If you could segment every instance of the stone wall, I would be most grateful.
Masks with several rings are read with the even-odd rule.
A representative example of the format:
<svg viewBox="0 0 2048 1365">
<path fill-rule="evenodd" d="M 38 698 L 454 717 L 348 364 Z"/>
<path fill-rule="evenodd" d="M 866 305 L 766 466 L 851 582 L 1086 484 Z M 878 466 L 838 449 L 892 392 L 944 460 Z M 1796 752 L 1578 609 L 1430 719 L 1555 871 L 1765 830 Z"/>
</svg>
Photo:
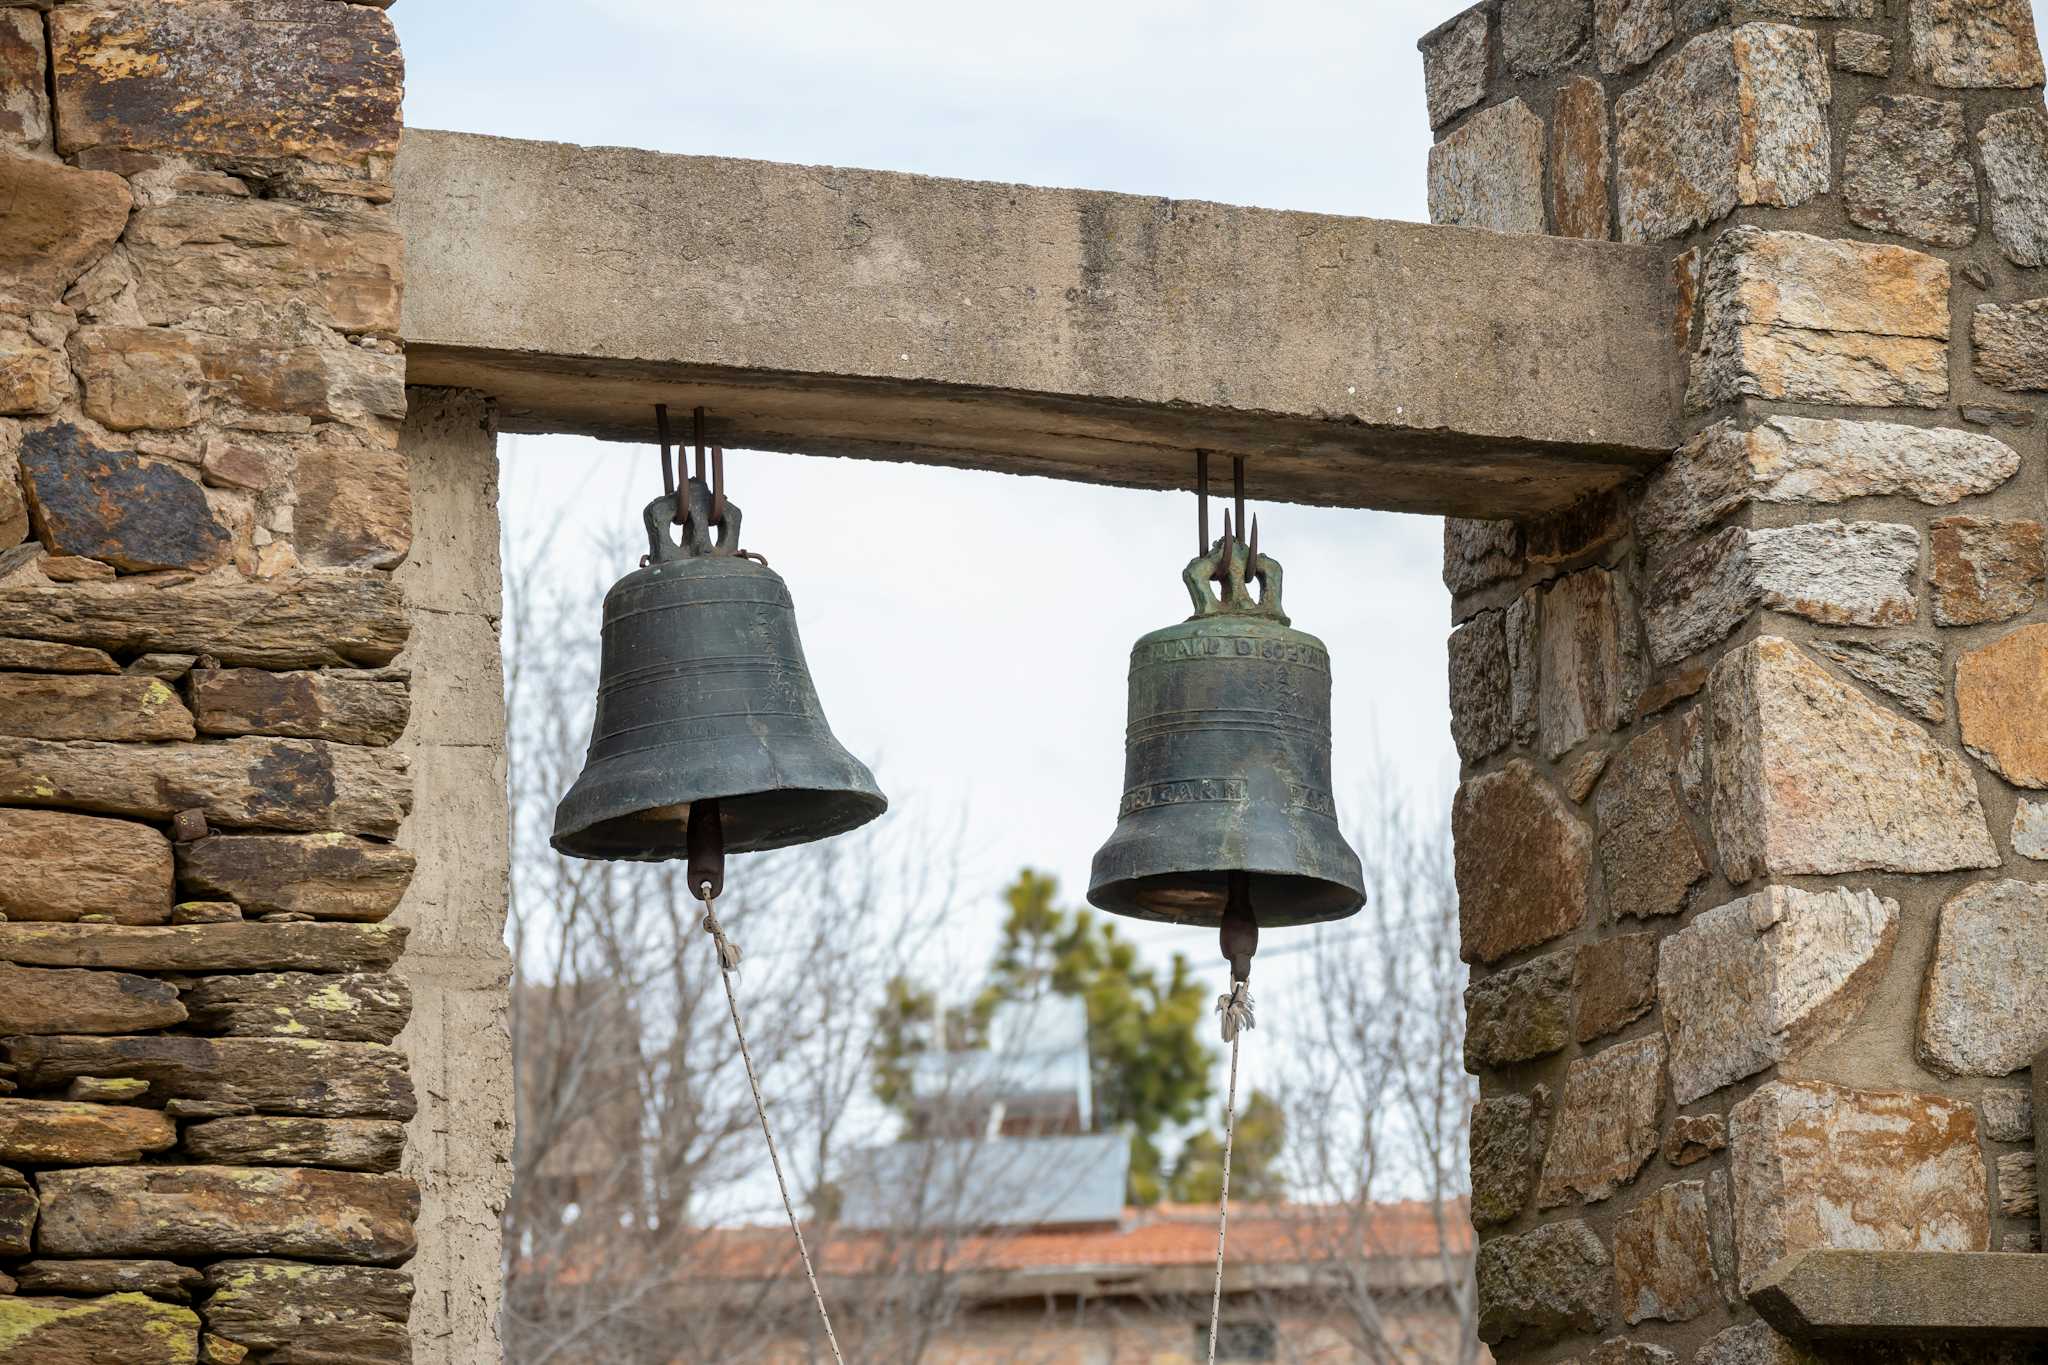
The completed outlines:
<svg viewBox="0 0 2048 1365">
<path fill-rule="evenodd" d="M 469 779 L 460 750 L 479 742 L 488 781 L 495 699 L 494 601 L 450 608 L 471 565 L 411 574 L 412 606 L 392 576 L 414 543 L 412 481 L 400 438 L 407 402 L 398 336 L 403 251 L 388 208 L 403 75 L 397 41 L 383 7 L 335 0 L 42 0 L 0 6 L 0 874 L 0 1363 L 29 1365 L 408 1361 L 414 1248 L 439 1256 L 423 1357 L 492 1359 L 489 1312 L 457 1304 L 463 1222 L 441 1176 L 501 1150 L 476 1087 L 416 1086 L 396 1041 L 407 1026 L 438 1048 L 459 1023 L 488 1044 L 495 1015 L 459 999 L 503 979 L 486 946 L 458 954 L 446 941 L 502 895 L 502 824 L 469 824 L 469 860 L 451 859 L 447 789 Z M 411 682 L 454 661 L 493 705 Z M 416 778 L 439 802 L 434 818 L 408 821 Z M 463 497 L 441 491 L 431 525 L 459 523 Z M 409 927 L 436 945 L 423 963 L 401 959 Z M 432 396 L 442 421 L 461 399 Z"/>
<path fill-rule="evenodd" d="M 1466 958 L 1473 964 L 1468 1065 L 1483 1078 L 1472 1147 L 1483 1334 L 1503 1359 L 1744 1365 L 1810 1358 L 1754 1318 L 1743 1296 L 1783 1255 L 1810 1247 L 2038 1251 L 2027 1069 L 2048 1026 L 2048 603 L 2044 603 L 2042 403 L 2048 377 L 2048 141 L 2040 56 L 2027 0 L 1496 0 L 1464 12 L 1422 40 L 1431 118 L 1430 205 L 1439 222 L 1662 244 L 1684 307 L 1671 342 L 1689 357 L 1690 440 L 1645 484 L 1537 524 L 1449 522 L 1444 572 L 1457 604 L 1450 653 L 1455 738 L 1466 768 L 1454 815 Z"/>
</svg>

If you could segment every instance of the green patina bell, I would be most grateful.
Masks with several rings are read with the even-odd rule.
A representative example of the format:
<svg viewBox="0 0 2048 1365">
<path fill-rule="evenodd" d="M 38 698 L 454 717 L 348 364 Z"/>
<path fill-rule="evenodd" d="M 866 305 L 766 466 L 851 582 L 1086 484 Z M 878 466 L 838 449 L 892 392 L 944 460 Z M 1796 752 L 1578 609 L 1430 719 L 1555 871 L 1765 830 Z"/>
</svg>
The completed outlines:
<svg viewBox="0 0 2048 1365">
<path fill-rule="evenodd" d="M 1124 915 L 1179 924 L 1224 927 L 1227 916 L 1269 928 L 1336 919 L 1355 913 L 1365 902 L 1361 864 L 1338 827 L 1331 787 L 1331 679 L 1328 653 L 1319 639 L 1291 627 L 1281 602 L 1282 571 L 1278 563 L 1233 538 L 1227 522 L 1223 537 L 1183 573 L 1196 609 L 1190 620 L 1144 635 L 1133 647 L 1130 665 L 1125 783 L 1115 830 L 1094 858 L 1088 899 L 1097 907 Z"/>
<path fill-rule="evenodd" d="M 837 741 L 827 723 L 805 661 L 789 592 L 782 578 L 763 562 L 738 551 L 739 508 L 728 502 L 714 510 L 714 494 L 694 477 L 682 491 L 653 501 L 644 512 L 651 548 L 643 567 L 615 583 L 605 599 L 599 691 L 586 766 L 557 808 L 552 843 L 556 851 L 580 858 L 647 861 L 684 858 L 696 846 L 739 852 L 774 849 L 846 832 L 879 816 L 888 806 L 870 771 Z M 704 815 L 715 812 L 718 830 L 700 828 Z M 672 540 L 668 527 L 680 523 L 683 542 Z"/>
</svg>

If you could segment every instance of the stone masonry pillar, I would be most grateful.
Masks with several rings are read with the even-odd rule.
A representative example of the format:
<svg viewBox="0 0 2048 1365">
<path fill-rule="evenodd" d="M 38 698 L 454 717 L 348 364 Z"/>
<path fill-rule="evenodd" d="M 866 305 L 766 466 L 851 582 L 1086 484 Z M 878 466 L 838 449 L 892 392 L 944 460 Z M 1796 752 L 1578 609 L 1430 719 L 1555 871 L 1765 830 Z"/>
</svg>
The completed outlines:
<svg viewBox="0 0 2048 1365">
<path fill-rule="evenodd" d="M 385 0 L 0 0 L 0 1365 L 239 1365 L 320 1360 L 366 1365 L 497 1361 L 498 1222 L 509 1146 L 510 1066 L 503 1026 L 505 824 L 491 416 L 472 395 L 407 391 L 399 336 L 404 246 L 390 209 L 404 69 Z"/>
<path fill-rule="evenodd" d="M 2027 0 L 1489 0 L 1424 37 L 1435 220 L 1500 231 L 1607 237 L 1668 246 L 1681 312 L 1672 342 L 1689 358 L 1689 441 L 1650 480 L 1547 521 L 1448 524 L 1444 573 L 1457 602 L 1449 655 L 1454 734 L 1466 771 L 1453 811 L 1469 991 L 1468 1065 L 1483 1078 L 1472 1138 L 1481 1330 L 1500 1358 L 1739 1365 L 1817 1359 L 1757 1319 L 1746 1298 L 1785 1256 L 1813 1247 L 2038 1252 L 2027 1066 L 2048 1038 L 2048 609 L 2044 601 L 2042 392 L 2048 392 L 2048 138 L 2040 53 Z M 1972 1359 L 1960 1345 L 1915 1359 Z"/>
</svg>

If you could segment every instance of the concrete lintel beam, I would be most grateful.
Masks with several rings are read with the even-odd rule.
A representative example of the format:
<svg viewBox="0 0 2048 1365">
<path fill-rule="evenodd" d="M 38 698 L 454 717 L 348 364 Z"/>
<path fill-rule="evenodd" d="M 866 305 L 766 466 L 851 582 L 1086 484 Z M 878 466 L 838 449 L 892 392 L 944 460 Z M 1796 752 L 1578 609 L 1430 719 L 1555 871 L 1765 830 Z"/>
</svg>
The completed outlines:
<svg viewBox="0 0 2048 1365">
<path fill-rule="evenodd" d="M 2048 1341 L 2048 1256 L 2032 1253 L 1829 1250 L 1798 1252 L 1775 1265 L 1763 1283 L 1749 1293 L 1750 1302 L 1778 1331 L 1800 1339 L 1971 1339 Z"/>
<path fill-rule="evenodd" d="M 1681 355 L 1672 337 L 1676 304 L 1668 250 L 1088 192 L 415 131 L 407 133 L 396 176 L 409 263 L 403 326 L 410 383 L 480 390 L 497 397 L 502 428 L 648 441 L 654 402 L 709 409 L 711 437 L 728 446 L 917 461 L 1137 487 L 1188 487 L 1196 448 L 1248 456 L 1251 491 L 1260 498 L 1494 517 L 1556 509 L 1657 465 L 1679 440 Z"/>
</svg>

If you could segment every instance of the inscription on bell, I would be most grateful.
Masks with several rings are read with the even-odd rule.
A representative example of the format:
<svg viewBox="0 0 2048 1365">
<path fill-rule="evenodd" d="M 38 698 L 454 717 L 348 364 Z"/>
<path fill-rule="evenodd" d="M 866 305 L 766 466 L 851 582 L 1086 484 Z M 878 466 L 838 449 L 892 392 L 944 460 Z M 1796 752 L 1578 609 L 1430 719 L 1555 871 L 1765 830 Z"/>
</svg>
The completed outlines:
<svg viewBox="0 0 2048 1365">
<path fill-rule="evenodd" d="M 1334 818 L 1336 813 L 1333 795 L 1326 791 L 1297 784 L 1290 784 L 1290 801 L 1293 808 L 1305 810 L 1311 813 Z"/>
<path fill-rule="evenodd" d="M 1243 779 L 1187 779 L 1156 783 L 1130 789 L 1124 795 L 1119 806 L 1119 818 L 1153 807 L 1198 802 L 1246 802 L 1249 798 L 1248 783 Z"/>
<path fill-rule="evenodd" d="M 1248 635 L 1222 635 L 1210 633 L 1155 641 L 1141 641 L 1134 651 L 1133 667 L 1180 662 L 1197 658 L 1253 658 L 1296 665 L 1327 674 L 1330 668 L 1327 652 L 1301 641 L 1277 639 Z"/>
</svg>

